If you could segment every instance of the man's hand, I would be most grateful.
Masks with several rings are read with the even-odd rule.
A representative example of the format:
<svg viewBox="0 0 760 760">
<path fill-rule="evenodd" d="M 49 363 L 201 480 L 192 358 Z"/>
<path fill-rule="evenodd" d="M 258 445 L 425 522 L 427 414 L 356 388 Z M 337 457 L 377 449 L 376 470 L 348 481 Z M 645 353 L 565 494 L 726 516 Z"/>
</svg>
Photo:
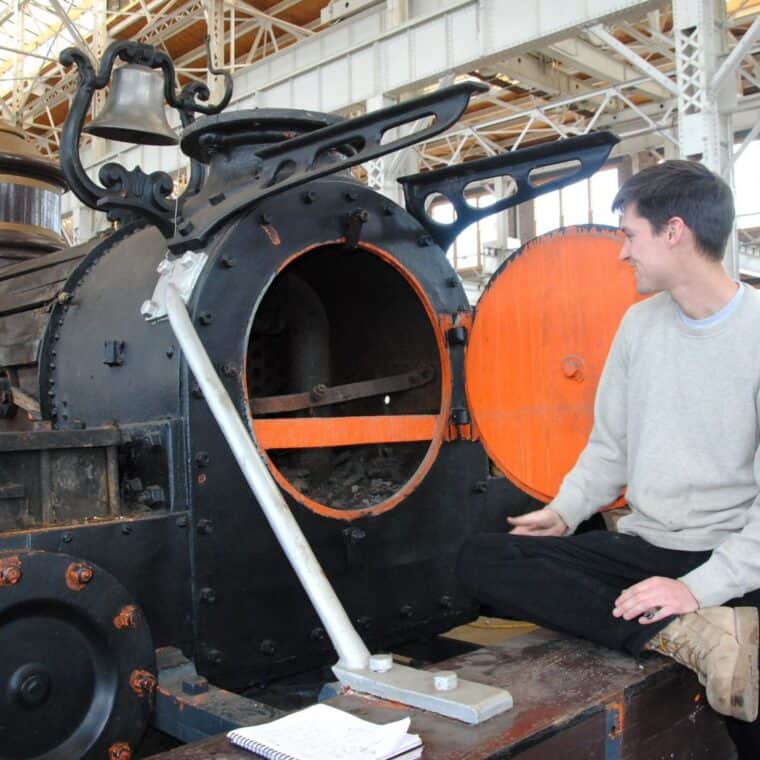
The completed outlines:
<svg viewBox="0 0 760 760">
<path fill-rule="evenodd" d="M 624 590 L 616 600 L 612 615 L 629 620 L 639 617 L 639 623 L 646 624 L 656 622 L 671 615 L 679 615 L 699 610 L 699 604 L 687 586 L 679 580 L 661 577 L 651 577 Z"/>
<path fill-rule="evenodd" d="M 548 536 L 563 536 L 568 531 L 568 526 L 557 512 L 547 507 L 518 516 L 506 518 L 512 527 L 511 533 L 517 535 Z"/>
</svg>

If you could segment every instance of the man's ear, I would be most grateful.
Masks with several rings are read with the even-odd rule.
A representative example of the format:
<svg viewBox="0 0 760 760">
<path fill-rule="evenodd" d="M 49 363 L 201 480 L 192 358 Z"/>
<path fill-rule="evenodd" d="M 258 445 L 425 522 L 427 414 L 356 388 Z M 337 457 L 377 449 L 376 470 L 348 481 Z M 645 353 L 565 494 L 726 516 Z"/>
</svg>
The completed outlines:
<svg viewBox="0 0 760 760">
<path fill-rule="evenodd" d="M 684 235 L 688 233 L 688 228 L 684 221 L 681 217 L 675 216 L 669 219 L 666 225 L 665 234 L 666 240 L 670 246 L 676 246 L 683 242 Z"/>
</svg>

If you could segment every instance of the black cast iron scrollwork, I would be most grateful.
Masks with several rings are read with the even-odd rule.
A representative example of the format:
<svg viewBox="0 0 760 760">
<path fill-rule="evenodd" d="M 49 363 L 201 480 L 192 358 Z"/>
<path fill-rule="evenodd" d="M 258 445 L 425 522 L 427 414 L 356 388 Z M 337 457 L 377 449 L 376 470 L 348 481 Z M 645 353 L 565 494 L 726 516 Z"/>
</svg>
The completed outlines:
<svg viewBox="0 0 760 760">
<path fill-rule="evenodd" d="M 218 113 L 226 107 L 232 95 L 232 80 L 227 72 L 213 68 L 207 39 L 209 71 L 225 78 L 225 92 L 219 104 L 204 105 L 211 95 L 205 84 L 195 82 L 187 85 L 177 94 L 174 87 L 175 73 L 173 62 L 167 54 L 148 45 L 133 41 L 115 41 L 106 50 L 97 73 L 87 55 L 78 48 L 66 48 L 60 55 L 59 61 L 65 66 L 76 65 L 78 73 L 78 88 L 63 128 L 60 153 L 62 170 L 73 192 L 86 206 L 107 212 L 108 220 L 123 222 L 142 217 L 155 225 L 167 236 L 172 232 L 176 208 L 188 197 L 198 192 L 203 181 L 204 167 L 200 162 L 192 159 L 188 185 L 177 201 L 169 198 L 174 184 L 167 173 L 158 171 L 147 174 L 137 167 L 131 171 L 116 163 L 105 164 L 98 174 L 103 187 L 90 180 L 82 165 L 79 154 L 79 142 L 86 115 L 95 92 L 107 86 L 117 57 L 126 63 L 162 69 L 164 79 L 164 96 L 167 103 L 178 111 L 183 128 L 192 123 L 196 113 L 210 115 Z"/>
</svg>

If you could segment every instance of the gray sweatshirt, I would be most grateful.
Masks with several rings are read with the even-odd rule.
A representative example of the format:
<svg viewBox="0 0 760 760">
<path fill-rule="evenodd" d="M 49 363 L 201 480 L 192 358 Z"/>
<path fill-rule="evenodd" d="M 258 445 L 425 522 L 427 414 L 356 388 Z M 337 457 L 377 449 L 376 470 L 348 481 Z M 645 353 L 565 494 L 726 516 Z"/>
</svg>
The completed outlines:
<svg viewBox="0 0 760 760">
<path fill-rule="evenodd" d="M 681 578 L 702 607 L 718 605 L 760 587 L 760 347 L 760 292 L 744 285 L 745 291 L 733 312 L 719 323 L 699 328 L 685 324 L 674 300 L 665 292 L 632 306 L 624 316 L 607 359 L 596 396 L 593 428 L 587 445 L 549 506 L 559 512 L 572 533 L 581 521 L 616 499 L 627 484 L 627 499 L 634 513 L 619 520 L 618 529 L 663 548 L 692 551 L 713 550 L 709 560 Z"/>
</svg>

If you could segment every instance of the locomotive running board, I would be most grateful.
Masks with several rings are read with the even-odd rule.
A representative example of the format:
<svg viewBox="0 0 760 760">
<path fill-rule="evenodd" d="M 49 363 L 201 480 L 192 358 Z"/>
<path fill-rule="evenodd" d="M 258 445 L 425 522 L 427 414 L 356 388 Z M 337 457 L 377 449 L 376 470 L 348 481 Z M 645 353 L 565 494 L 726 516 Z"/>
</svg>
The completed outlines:
<svg viewBox="0 0 760 760">
<path fill-rule="evenodd" d="M 189 316 L 183 296 L 174 283 L 175 274 L 173 269 L 160 273 L 168 280 L 161 292 L 153 297 L 163 301 L 157 306 L 164 309 L 189 367 L 241 470 L 284 552 L 315 609 L 339 657 L 334 673 L 344 686 L 373 695 L 391 699 L 473 724 L 477 724 L 513 707 L 512 696 L 505 690 L 458 679 L 454 673 L 428 673 L 392 663 L 391 656 L 386 654 L 372 656 L 354 627 L 267 467 L 207 354 Z"/>
</svg>

